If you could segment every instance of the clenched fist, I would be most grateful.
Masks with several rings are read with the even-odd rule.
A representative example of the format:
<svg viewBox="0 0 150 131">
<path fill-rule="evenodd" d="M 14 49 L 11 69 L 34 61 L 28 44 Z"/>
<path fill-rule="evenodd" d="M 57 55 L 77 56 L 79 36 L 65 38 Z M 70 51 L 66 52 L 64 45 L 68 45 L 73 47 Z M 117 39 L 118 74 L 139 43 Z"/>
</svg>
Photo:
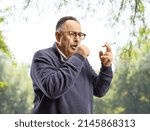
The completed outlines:
<svg viewBox="0 0 150 131">
<path fill-rule="evenodd" d="M 88 48 L 84 45 L 78 45 L 76 49 L 76 52 L 74 53 L 77 53 L 81 55 L 85 58 L 87 58 L 89 56 L 89 52 L 90 53 Z"/>
</svg>

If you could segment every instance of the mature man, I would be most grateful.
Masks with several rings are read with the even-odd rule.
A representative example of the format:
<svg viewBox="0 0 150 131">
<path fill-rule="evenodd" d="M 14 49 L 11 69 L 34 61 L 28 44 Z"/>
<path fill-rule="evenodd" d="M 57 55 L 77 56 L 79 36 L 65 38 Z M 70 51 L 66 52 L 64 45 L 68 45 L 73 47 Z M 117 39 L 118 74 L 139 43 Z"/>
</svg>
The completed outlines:
<svg viewBox="0 0 150 131">
<path fill-rule="evenodd" d="M 34 106 L 34 113 L 42 113 L 46 114 L 50 113 L 57 114 L 59 113 L 64 114 L 75 114 L 83 113 L 81 114 L 89 113 L 93 113 L 93 96 L 101 97 L 105 95 L 109 88 L 113 76 L 111 67 L 112 63 L 112 52 L 109 44 L 105 43 L 106 52 L 100 52 L 99 55 L 102 65 L 99 74 L 96 74 L 89 63 L 87 59 L 89 55 L 89 49 L 84 45 L 80 44 L 81 40 L 83 40 L 86 36 L 81 30 L 81 26 L 79 21 L 74 17 L 70 16 L 66 16 L 61 18 L 58 22 L 56 26 L 56 30 L 55 34 L 56 38 L 56 41 L 52 47 L 45 49 L 37 51 L 34 56 L 31 68 L 31 77 L 33 81 L 34 93 L 35 93 Z"/>
</svg>

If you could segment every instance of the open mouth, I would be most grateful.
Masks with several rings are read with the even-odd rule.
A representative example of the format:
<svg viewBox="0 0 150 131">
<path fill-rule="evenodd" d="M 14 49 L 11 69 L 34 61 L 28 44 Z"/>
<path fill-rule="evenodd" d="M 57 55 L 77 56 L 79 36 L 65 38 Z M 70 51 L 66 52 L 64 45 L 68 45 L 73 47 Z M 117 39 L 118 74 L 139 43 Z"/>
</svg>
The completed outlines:
<svg viewBox="0 0 150 131">
<path fill-rule="evenodd" d="M 76 49 L 78 45 L 73 45 L 70 47 L 74 50 L 76 50 Z"/>
</svg>

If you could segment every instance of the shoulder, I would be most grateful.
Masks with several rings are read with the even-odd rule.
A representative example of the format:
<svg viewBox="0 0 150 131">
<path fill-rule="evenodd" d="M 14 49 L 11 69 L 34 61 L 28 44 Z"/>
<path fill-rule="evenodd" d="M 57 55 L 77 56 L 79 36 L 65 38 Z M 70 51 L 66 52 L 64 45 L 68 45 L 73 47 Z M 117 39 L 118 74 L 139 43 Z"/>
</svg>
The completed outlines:
<svg viewBox="0 0 150 131">
<path fill-rule="evenodd" d="M 49 48 L 41 49 L 35 52 L 34 55 L 39 55 L 39 54 L 41 55 L 44 54 L 42 55 L 47 54 L 51 54 L 53 50 L 52 51 L 52 47 Z"/>
<path fill-rule="evenodd" d="M 48 57 L 53 56 L 53 57 L 58 55 L 58 51 L 57 51 L 56 47 L 52 46 L 54 47 L 51 47 L 39 50 L 38 51 L 34 53 L 34 57 Z"/>
<path fill-rule="evenodd" d="M 57 60 L 58 58 L 59 60 L 60 55 L 59 57 L 59 52 L 57 50 L 55 46 L 53 46 L 51 47 L 39 50 L 36 52 L 34 54 L 32 62 L 49 62 L 47 63 L 52 62 L 53 62 Z"/>
</svg>

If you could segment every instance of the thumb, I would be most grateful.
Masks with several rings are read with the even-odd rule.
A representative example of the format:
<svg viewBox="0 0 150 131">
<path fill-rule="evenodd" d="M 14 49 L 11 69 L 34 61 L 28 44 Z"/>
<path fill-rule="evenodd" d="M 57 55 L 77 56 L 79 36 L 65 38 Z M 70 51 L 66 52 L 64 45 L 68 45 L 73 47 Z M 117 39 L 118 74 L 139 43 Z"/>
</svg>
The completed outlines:
<svg viewBox="0 0 150 131">
<path fill-rule="evenodd" d="M 102 50 L 101 52 L 100 50 L 99 55 L 100 59 L 103 54 Z"/>
</svg>

